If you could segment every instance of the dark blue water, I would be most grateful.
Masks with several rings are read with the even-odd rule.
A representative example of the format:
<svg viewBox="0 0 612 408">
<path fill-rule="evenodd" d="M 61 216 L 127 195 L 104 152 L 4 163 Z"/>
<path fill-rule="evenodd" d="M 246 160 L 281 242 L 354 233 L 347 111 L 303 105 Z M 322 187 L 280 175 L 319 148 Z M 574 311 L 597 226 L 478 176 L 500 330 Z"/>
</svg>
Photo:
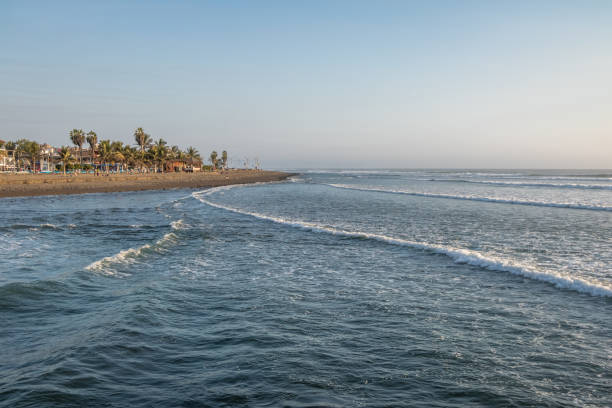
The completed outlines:
<svg viewBox="0 0 612 408">
<path fill-rule="evenodd" d="M 0 199 L 0 403 L 1 407 L 354 406 L 488 406 L 603 407 L 612 405 L 612 172 L 352 171 L 309 171 L 289 182 L 228 188 L 5 199 Z"/>
</svg>

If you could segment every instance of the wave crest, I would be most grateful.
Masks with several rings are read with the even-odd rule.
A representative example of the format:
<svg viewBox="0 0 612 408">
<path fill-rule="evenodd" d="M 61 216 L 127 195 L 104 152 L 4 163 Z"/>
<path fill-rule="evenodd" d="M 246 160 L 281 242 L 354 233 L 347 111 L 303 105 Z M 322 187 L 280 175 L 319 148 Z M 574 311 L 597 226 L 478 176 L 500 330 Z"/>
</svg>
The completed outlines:
<svg viewBox="0 0 612 408">
<path fill-rule="evenodd" d="M 572 203 L 565 203 L 537 201 L 509 199 L 494 197 L 485 197 L 447 194 L 437 193 L 417 192 L 401 190 L 396 190 L 368 187 L 359 187 L 342 184 L 324 184 L 331 187 L 357 191 L 376 192 L 390 194 L 395 194 L 433 198 L 438 198 L 496 203 L 518 205 L 534 206 L 558 208 L 578 209 L 582 210 L 603 211 L 612 211 L 612 207 L 600 205 L 591 205 Z"/>
<path fill-rule="evenodd" d="M 128 265 L 136 262 L 149 251 L 161 253 L 165 252 L 167 247 L 178 243 L 179 237 L 173 232 L 169 232 L 152 244 L 146 244 L 136 248 L 131 248 L 121 251 L 114 255 L 103 258 L 93 262 L 84 268 L 85 270 L 94 271 L 108 275 L 122 276 L 126 274 L 122 274 L 113 267 L 120 265 Z M 174 231 L 182 228 L 175 227 L 175 225 L 183 225 L 181 219 L 170 224 Z"/>
<path fill-rule="evenodd" d="M 612 185 L 604 184 L 591 184 L 569 183 L 559 184 L 561 183 L 554 183 L 522 182 L 512 182 L 488 180 L 477 180 L 455 179 L 439 179 L 431 178 L 429 179 L 423 179 L 423 181 L 446 182 L 455 182 L 464 183 L 481 184 L 511 187 L 541 187 L 548 188 L 571 189 L 584 189 L 607 190 L 612 190 Z"/>
<path fill-rule="evenodd" d="M 217 187 L 212 189 L 193 193 L 193 197 L 203 203 L 213 207 L 276 223 L 290 226 L 310 231 L 327 233 L 349 237 L 370 239 L 395 245 L 405 246 L 448 256 L 456 263 L 473 265 L 489 270 L 509 273 L 552 284 L 558 288 L 567 289 L 595 296 L 612 297 L 612 287 L 585 279 L 566 276 L 554 271 L 541 271 L 529 266 L 523 265 L 515 261 L 481 254 L 475 251 L 450 247 L 441 245 L 414 241 L 373 233 L 346 230 L 331 226 L 297 220 L 292 220 L 239 209 L 212 202 L 204 197 L 218 192 Z"/>
</svg>

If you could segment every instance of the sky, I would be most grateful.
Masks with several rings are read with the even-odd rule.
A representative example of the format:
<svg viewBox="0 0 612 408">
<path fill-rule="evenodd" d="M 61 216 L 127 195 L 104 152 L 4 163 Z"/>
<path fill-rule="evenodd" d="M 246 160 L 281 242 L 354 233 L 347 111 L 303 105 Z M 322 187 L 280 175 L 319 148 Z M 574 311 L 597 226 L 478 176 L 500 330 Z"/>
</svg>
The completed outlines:
<svg viewBox="0 0 612 408">
<path fill-rule="evenodd" d="M 612 168 L 612 1 L 408 1 L 264 1 L 55 1 L 0 0 L 0 140 L 27 138 L 56 145 L 69 144 L 68 132 L 74 128 L 97 131 L 99 138 L 133 143 L 134 128 L 141 127 L 155 139 L 162 138 L 181 147 L 194 146 L 206 157 L 211 150 L 227 150 L 234 165 L 256 157 L 264 168 Z"/>
</svg>

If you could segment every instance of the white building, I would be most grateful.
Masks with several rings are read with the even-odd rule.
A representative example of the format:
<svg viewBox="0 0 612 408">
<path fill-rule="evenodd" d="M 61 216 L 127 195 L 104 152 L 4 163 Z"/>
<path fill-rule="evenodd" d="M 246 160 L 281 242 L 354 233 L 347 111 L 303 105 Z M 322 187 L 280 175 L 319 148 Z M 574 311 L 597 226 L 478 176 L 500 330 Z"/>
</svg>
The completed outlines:
<svg viewBox="0 0 612 408">
<path fill-rule="evenodd" d="M 12 172 L 16 171 L 16 167 L 14 158 L 12 152 L 7 151 L 5 148 L 0 148 L 0 172 Z"/>
<path fill-rule="evenodd" d="M 53 172 L 55 169 L 54 163 L 57 163 L 57 160 L 54 160 L 58 155 L 56 150 L 57 149 L 47 144 L 41 145 L 40 156 L 40 172 Z"/>
</svg>

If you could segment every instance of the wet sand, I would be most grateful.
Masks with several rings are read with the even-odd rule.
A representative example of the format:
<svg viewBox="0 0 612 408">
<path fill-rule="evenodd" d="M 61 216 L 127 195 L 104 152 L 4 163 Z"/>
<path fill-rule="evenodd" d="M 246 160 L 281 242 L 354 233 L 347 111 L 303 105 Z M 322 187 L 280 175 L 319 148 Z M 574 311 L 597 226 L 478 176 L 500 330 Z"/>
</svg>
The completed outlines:
<svg viewBox="0 0 612 408">
<path fill-rule="evenodd" d="M 256 170 L 230 170 L 222 173 L 215 172 L 149 174 L 120 174 L 100 175 L 82 174 L 78 175 L 40 174 L 0 174 L 0 197 L 9 197 L 72 194 L 150 190 L 155 190 L 177 188 L 193 188 L 214 187 L 226 185 L 276 181 L 285 179 L 293 174 L 281 172 Z"/>
</svg>

